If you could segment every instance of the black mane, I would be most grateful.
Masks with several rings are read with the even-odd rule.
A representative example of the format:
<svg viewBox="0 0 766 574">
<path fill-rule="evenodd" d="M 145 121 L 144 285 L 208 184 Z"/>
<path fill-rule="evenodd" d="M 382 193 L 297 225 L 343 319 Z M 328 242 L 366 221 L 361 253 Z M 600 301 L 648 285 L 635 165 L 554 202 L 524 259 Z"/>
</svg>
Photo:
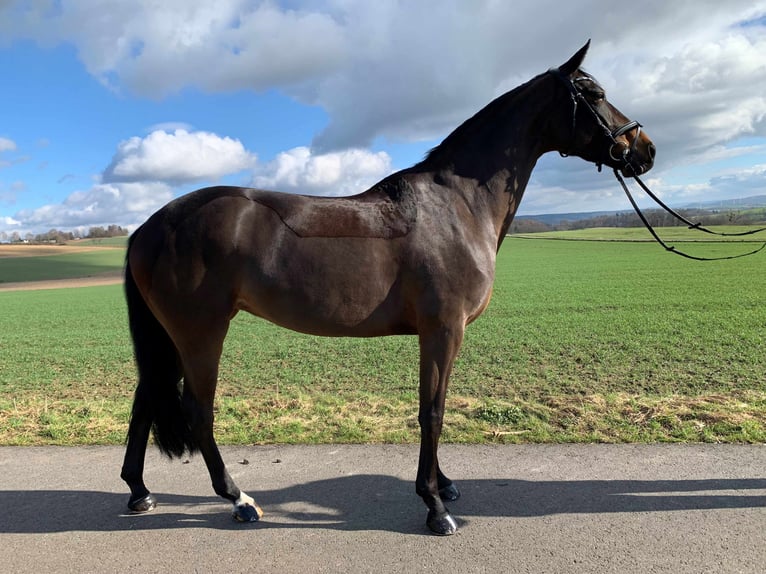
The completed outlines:
<svg viewBox="0 0 766 574">
<path fill-rule="evenodd" d="M 477 141 L 477 135 L 494 129 L 503 118 L 507 110 L 514 109 L 517 98 L 542 76 L 537 77 L 499 96 L 457 127 L 439 144 L 429 150 L 419 165 L 432 165 L 441 163 L 445 160 L 450 161 L 456 150 L 465 151 L 467 143 Z"/>
</svg>

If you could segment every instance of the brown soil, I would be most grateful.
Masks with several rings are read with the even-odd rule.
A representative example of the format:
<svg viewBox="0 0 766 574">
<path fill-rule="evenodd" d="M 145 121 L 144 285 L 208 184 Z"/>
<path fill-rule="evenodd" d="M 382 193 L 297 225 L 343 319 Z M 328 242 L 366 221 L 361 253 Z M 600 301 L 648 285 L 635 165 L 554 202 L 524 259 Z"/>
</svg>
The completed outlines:
<svg viewBox="0 0 766 574">
<path fill-rule="evenodd" d="M 49 245 L 7 244 L 0 244 L 0 258 L 13 257 L 30 257 L 37 256 L 58 255 L 70 253 L 78 253 L 96 250 L 111 249 L 125 249 L 117 247 L 108 247 L 85 245 L 81 246 L 68 244 L 69 245 Z"/>
<path fill-rule="evenodd" d="M 0 284 L 0 292 L 7 291 L 33 290 L 69 288 L 109 285 L 122 283 L 123 278 L 122 271 L 116 271 L 89 277 L 54 280 L 27 282 L 4 283 Z"/>
</svg>

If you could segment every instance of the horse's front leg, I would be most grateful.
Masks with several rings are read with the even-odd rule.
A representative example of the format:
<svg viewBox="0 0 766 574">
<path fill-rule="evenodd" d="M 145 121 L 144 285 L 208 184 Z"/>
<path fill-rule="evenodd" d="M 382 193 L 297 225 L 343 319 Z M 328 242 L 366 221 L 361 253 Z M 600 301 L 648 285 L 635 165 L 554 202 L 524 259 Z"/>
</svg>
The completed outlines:
<svg viewBox="0 0 766 574">
<path fill-rule="evenodd" d="M 439 469 L 437 453 L 442 426 L 449 374 L 463 338 L 463 326 L 451 329 L 443 325 L 420 334 L 420 404 L 418 418 L 421 430 L 421 444 L 416 486 L 416 491 L 423 499 L 428 509 L 427 525 L 435 534 L 450 535 L 457 531 L 457 523 L 443 503 L 443 499 L 454 500 L 459 496 L 459 492 L 452 482 Z"/>
</svg>

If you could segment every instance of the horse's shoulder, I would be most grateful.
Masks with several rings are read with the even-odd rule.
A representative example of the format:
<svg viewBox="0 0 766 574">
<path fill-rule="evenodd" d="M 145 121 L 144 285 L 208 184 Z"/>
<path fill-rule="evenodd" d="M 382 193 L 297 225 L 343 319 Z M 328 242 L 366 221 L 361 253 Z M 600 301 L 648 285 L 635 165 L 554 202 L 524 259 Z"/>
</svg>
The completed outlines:
<svg viewBox="0 0 766 574">
<path fill-rule="evenodd" d="M 394 183 L 385 180 L 362 194 L 346 197 L 319 197 L 258 190 L 249 190 L 248 198 L 270 209 L 297 235 L 303 237 L 353 237 L 391 239 L 406 235 L 410 230 L 416 218 L 416 205 L 409 184 L 403 181 Z"/>
</svg>

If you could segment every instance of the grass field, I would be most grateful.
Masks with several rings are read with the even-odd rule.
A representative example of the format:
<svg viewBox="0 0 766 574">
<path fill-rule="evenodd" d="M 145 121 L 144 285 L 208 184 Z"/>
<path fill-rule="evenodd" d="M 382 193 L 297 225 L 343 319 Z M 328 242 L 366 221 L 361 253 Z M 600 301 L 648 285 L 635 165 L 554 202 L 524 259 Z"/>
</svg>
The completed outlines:
<svg viewBox="0 0 766 574">
<path fill-rule="evenodd" d="M 766 441 L 766 350 L 763 337 L 766 330 L 766 260 L 763 255 L 716 263 L 691 262 L 668 254 L 654 244 L 548 241 L 508 238 L 500 252 L 493 301 L 483 316 L 469 328 L 451 382 L 443 439 L 455 442 L 524 442 Z M 216 426 L 220 443 L 309 442 L 417 442 L 417 339 L 408 336 L 366 340 L 313 338 L 283 330 L 241 313 L 235 320 L 226 343 L 219 384 Z M 124 439 L 135 378 L 121 286 L 0 293 L 0 444 L 118 444 Z M 704 255 L 727 253 L 742 247 L 701 244 L 688 247 Z"/>
<path fill-rule="evenodd" d="M 75 249 L 70 254 L 65 247 L 61 247 L 57 254 L 4 257 L 0 261 L 0 283 L 21 282 L 87 277 L 121 270 L 124 264 L 124 249 L 116 248 L 104 248 L 82 251 Z M 16 252 L 23 252 L 26 247 L 17 247 Z"/>
<path fill-rule="evenodd" d="M 117 236 L 117 237 L 82 239 L 75 242 L 76 245 L 81 246 L 115 247 L 127 247 L 128 236 Z"/>
<path fill-rule="evenodd" d="M 563 231 L 555 231 L 531 234 L 518 234 L 523 237 L 537 239 L 588 240 L 611 241 L 637 241 L 650 243 L 654 241 L 648 231 L 642 227 L 610 228 L 597 228 Z M 702 245 L 720 241 L 753 243 L 757 245 L 766 242 L 766 234 L 762 233 L 743 236 L 716 236 L 697 231 L 691 230 L 683 226 L 657 228 L 658 233 L 664 240 L 673 241 L 679 241 L 685 244 L 696 243 Z M 711 228 L 716 232 L 731 234 L 740 233 L 755 229 L 753 226 L 742 226 L 728 225 Z M 700 254 L 704 255 L 704 251 L 700 250 Z"/>
</svg>

